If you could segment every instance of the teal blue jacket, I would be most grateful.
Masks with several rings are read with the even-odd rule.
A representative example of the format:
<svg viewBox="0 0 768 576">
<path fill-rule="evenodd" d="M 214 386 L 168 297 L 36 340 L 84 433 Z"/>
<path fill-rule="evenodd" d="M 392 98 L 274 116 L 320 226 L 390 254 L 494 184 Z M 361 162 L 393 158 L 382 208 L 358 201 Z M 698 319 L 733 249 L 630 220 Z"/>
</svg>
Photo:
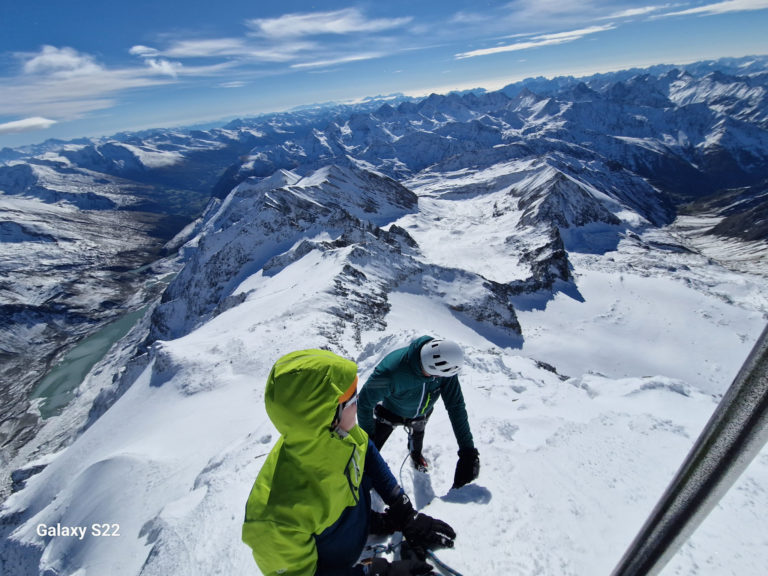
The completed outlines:
<svg viewBox="0 0 768 576">
<path fill-rule="evenodd" d="M 468 420 L 465 403 L 458 376 L 446 377 L 424 376 L 420 359 L 420 349 L 427 342 L 434 339 L 429 336 L 423 336 L 413 341 L 409 346 L 391 352 L 378 364 L 360 392 L 358 402 L 358 422 L 361 428 L 372 436 L 374 428 L 374 408 L 380 402 L 387 409 L 404 418 L 414 418 L 431 413 L 437 401 L 441 397 L 448 413 L 459 448 L 475 448 Z"/>
</svg>

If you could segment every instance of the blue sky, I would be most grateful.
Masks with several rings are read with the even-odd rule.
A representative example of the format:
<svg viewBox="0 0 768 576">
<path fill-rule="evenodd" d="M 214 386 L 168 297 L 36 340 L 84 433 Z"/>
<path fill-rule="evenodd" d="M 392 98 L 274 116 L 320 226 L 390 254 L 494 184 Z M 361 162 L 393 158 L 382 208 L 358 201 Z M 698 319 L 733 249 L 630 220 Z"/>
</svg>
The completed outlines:
<svg viewBox="0 0 768 576">
<path fill-rule="evenodd" d="M 682 64 L 697 60 L 768 53 L 768 0 L 629 2 L 621 0 L 518 0 L 461 2 L 453 0 L 391 0 L 384 2 L 197 0 L 132 0 L 118 3 L 89 0 L 31 0 L 3 3 L 0 14 L 0 146 L 16 146 L 56 138 L 107 135 L 123 130 L 186 125 L 280 110 L 304 104 L 347 100 L 398 92 L 415 95 L 476 87 L 492 89 L 532 76 L 581 75 L 658 63 Z"/>
</svg>

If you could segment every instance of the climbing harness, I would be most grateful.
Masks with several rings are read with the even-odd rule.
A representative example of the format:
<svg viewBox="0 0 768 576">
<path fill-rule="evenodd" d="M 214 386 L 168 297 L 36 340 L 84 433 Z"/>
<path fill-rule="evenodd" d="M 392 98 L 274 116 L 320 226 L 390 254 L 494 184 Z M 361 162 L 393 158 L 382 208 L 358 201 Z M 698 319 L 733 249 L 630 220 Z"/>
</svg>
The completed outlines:
<svg viewBox="0 0 768 576">
<path fill-rule="evenodd" d="M 402 545 L 402 541 L 397 543 L 379 544 L 366 546 L 364 550 L 373 552 L 373 557 L 376 557 L 381 554 L 394 553 Z"/>
</svg>

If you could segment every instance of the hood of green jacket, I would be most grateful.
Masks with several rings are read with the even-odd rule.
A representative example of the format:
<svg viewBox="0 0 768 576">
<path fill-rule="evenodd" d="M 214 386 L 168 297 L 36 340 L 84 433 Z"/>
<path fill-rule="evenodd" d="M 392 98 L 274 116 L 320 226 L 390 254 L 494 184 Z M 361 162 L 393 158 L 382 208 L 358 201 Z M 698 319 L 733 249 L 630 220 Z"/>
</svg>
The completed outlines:
<svg viewBox="0 0 768 576">
<path fill-rule="evenodd" d="M 335 416 L 341 397 L 353 382 L 357 374 L 357 367 L 355 363 L 326 350 L 304 350 L 288 354 L 279 359 L 273 367 L 268 379 L 265 395 L 266 410 L 272 422 L 286 441 L 291 442 L 315 438 L 322 433 L 327 433 Z"/>
</svg>

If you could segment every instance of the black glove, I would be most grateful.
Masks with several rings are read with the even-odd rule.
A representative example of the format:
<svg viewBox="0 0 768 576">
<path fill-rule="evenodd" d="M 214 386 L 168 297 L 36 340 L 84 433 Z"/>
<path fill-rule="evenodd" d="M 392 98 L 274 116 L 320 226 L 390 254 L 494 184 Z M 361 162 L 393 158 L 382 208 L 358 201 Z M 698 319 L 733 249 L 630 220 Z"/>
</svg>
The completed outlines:
<svg viewBox="0 0 768 576">
<path fill-rule="evenodd" d="M 391 535 L 399 529 L 395 524 L 391 514 L 387 510 L 387 513 L 383 513 L 375 511 L 371 512 L 369 527 L 369 534 L 377 536 Z"/>
<path fill-rule="evenodd" d="M 425 549 L 442 548 L 452 548 L 456 534 L 452 527 L 443 521 L 415 511 L 407 495 L 403 492 L 390 506 L 387 513 L 394 527 L 402 532 L 407 541 L 421 559 L 426 557 Z"/>
<path fill-rule="evenodd" d="M 480 464 L 478 452 L 475 448 L 463 448 L 458 451 L 459 459 L 456 466 L 454 479 L 453 488 L 458 488 L 463 486 L 476 479 L 479 474 Z"/>
<path fill-rule="evenodd" d="M 364 567 L 364 574 L 367 576 L 400 576 L 423 575 L 433 575 L 432 566 L 428 563 L 416 560 L 401 560 L 390 563 L 385 558 L 373 558 L 371 562 Z"/>
<path fill-rule="evenodd" d="M 440 520 L 421 513 L 419 513 L 403 527 L 402 531 L 405 538 L 415 550 L 422 549 L 453 548 L 456 534 L 452 527 L 446 523 Z"/>
<path fill-rule="evenodd" d="M 385 516 L 390 526 L 397 530 L 401 531 L 407 522 L 411 520 L 416 514 L 409 497 L 402 491 L 389 506 L 385 512 Z"/>
</svg>

